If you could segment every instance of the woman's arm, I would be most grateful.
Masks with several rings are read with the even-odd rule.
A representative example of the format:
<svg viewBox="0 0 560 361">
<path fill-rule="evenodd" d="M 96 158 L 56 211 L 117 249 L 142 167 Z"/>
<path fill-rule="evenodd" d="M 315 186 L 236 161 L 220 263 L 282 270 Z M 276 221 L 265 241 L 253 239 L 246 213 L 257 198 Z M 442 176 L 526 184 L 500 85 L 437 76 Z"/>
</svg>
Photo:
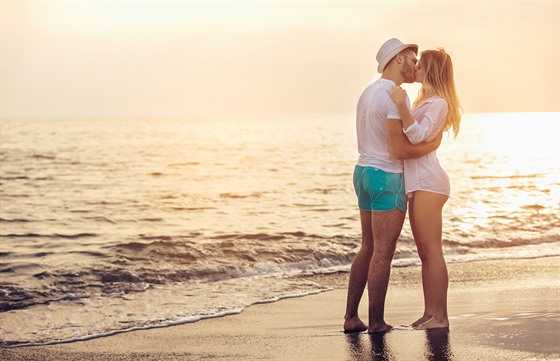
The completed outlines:
<svg viewBox="0 0 560 361">
<path fill-rule="evenodd" d="M 425 141 L 433 139 L 437 131 L 441 130 L 443 127 L 447 110 L 447 102 L 441 98 L 433 100 L 430 104 L 427 104 L 427 108 L 421 121 L 419 122 L 413 119 L 412 116 L 406 107 L 406 102 L 404 109 L 402 106 L 403 100 L 407 93 L 402 89 L 398 87 L 393 87 L 392 92 L 388 92 L 395 103 L 403 120 L 403 131 L 411 143 L 415 145 Z"/>
<path fill-rule="evenodd" d="M 387 92 L 395 104 L 400 115 L 402 122 L 404 131 L 405 130 L 410 127 L 414 123 L 414 119 L 411 114 L 406 102 L 406 97 L 407 95 L 405 90 L 395 85 L 389 90 Z"/>
</svg>

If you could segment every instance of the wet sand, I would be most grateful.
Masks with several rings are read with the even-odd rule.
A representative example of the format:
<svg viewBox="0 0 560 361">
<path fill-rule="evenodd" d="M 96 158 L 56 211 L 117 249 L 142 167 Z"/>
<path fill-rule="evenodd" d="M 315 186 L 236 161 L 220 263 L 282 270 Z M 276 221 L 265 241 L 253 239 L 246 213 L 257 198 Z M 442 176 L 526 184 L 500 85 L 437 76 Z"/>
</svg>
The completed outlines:
<svg viewBox="0 0 560 361">
<path fill-rule="evenodd" d="M 386 321 L 398 327 L 389 333 L 370 335 L 364 333 L 347 335 L 342 332 L 342 320 L 345 306 L 347 274 L 308 276 L 314 281 L 330 286 L 334 289 L 320 294 L 251 306 L 240 314 L 182 325 L 120 334 L 86 341 L 46 346 L 26 347 L 0 350 L 0 360 L 206 360 L 210 359 L 231 360 L 560 360 L 560 257 L 535 259 L 481 261 L 449 265 L 450 282 L 449 299 L 450 330 L 417 331 L 404 326 L 422 315 L 422 300 L 419 267 L 393 268 L 386 306 Z M 366 302 L 364 298 L 360 310 L 362 318 L 367 319 Z"/>
</svg>

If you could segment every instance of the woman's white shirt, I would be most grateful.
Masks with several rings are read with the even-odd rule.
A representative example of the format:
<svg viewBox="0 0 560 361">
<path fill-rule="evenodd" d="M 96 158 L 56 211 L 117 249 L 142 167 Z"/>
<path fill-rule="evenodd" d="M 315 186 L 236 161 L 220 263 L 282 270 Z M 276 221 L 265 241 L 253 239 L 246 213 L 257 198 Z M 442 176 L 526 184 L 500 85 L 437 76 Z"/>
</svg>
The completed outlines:
<svg viewBox="0 0 560 361">
<path fill-rule="evenodd" d="M 434 151 L 424 156 L 417 158 L 404 160 L 404 170 L 405 188 L 406 192 L 409 197 L 413 197 L 413 192 L 419 190 L 448 195 L 450 194 L 450 184 L 448 176 L 441 166 Z M 448 108 L 446 100 L 438 96 L 434 96 L 426 100 L 411 111 L 414 120 L 413 124 L 403 131 L 412 144 L 417 144 L 426 141 L 432 141 L 444 126 Z"/>
<path fill-rule="evenodd" d="M 414 119 L 414 123 L 406 129 L 404 129 L 404 133 L 412 144 L 418 144 L 425 141 L 430 141 L 434 139 L 437 134 L 443 127 L 448 109 L 448 105 L 445 99 L 437 96 L 433 96 L 422 103 L 417 107 L 411 111 L 411 113 Z"/>
</svg>

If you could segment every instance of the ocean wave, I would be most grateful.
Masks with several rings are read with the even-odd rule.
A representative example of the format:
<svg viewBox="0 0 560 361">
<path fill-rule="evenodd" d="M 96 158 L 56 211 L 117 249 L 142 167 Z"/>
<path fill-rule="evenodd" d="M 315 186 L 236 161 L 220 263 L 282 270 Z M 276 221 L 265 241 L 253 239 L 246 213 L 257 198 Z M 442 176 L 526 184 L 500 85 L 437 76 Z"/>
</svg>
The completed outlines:
<svg viewBox="0 0 560 361">
<path fill-rule="evenodd" d="M 0 312 L 26 308 L 34 305 L 43 304 L 49 302 L 49 300 L 45 298 L 43 292 L 36 290 L 23 288 L 16 285 L 4 284 L 0 284 Z"/>
<path fill-rule="evenodd" d="M 52 154 L 36 154 L 32 155 L 32 158 L 37 159 L 53 160 L 56 159 L 56 156 Z"/>
<path fill-rule="evenodd" d="M 84 219 L 89 220 L 96 222 L 104 222 L 114 224 L 118 223 L 117 222 L 107 217 L 99 216 L 93 216 L 91 217 L 84 217 Z"/>
<path fill-rule="evenodd" d="M 168 164 L 169 167 L 178 167 L 189 166 L 193 166 L 200 165 L 200 163 L 198 162 L 184 162 L 180 163 L 176 163 Z"/>
<path fill-rule="evenodd" d="M 202 206 L 198 207 L 170 207 L 171 210 L 176 211 L 196 211 L 209 210 L 213 210 L 217 209 L 216 207 L 206 206 Z"/>
<path fill-rule="evenodd" d="M 68 254 L 76 254 L 102 258 L 110 256 L 105 253 L 96 251 L 91 251 L 83 250 L 81 251 L 75 250 L 71 251 L 68 251 Z M 48 253 L 51 254 L 53 253 Z"/>
<path fill-rule="evenodd" d="M 2 298 L 0 310 L 23 308 L 36 304 L 61 301 L 69 294 L 79 297 L 91 294 L 125 294 L 144 291 L 151 286 L 187 282 L 213 282 L 268 275 L 289 276 L 304 273 L 328 273 L 348 270 L 359 248 L 359 239 L 355 236 L 341 234 L 330 236 L 296 231 L 273 233 L 229 233 L 204 237 L 204 233 L 198 232 L 182 235 L 139 235 L 137 240 L 107 245 L 93 249 L 72 249 L 35 252 L 24 255 L 40 260 L 55 255 L 85 255 L 96 262 L 78 269 L 61 266 L 57 269 L 30 263 L 22 264 L 17 262 L 18 256 L 12 252 L 0 254 L 3 260 L 1 272 L 8 278 L 21 272 L 23 265 L 29 270 L 44 268 L 42 272 L 34 272 L 32 277 L 41 282 L 40 288 L 23 287 L 21 291 L 31 295 L 29 299 Z M 559 236 L 547 236 L 534 239 L 487 240 L 471 241 L 467 244 L 452 240 L 444 240 L 444 252 L 453 259 L 476 259 L 481 251 L 540 245 L 544 246 L 560 241 Z M 419 261 L 414 241 L 404 235 L 398 241 L 393 263 L 399 266 L 418 265 Z M 28 233 L 3 235 L 15 238 L 39 237 L 72 239 L 98 236 L 92 233 L 66 234 L 43 234 Z"/>
<path fill-rule="evenodd" d="M 143 218 L 139 219 L 139 221 L 148 222 L 162 222 L 165 220 L 162 218 L 158 217 L 154 217 L 152 218 Z"/>
<path fill-rule="evenodd" d="M 57 234 L 59 233 L 50 234 L 26 233 L 22 234 L 0 234 L 0 237 L 13 238 L 48 238 L 71 239 L 77 239 L 82 238 L 97 237 L 99 234 L 91 233 L 65 234 Z"/>
<path fill-rule="evenodd" d="M 560 242 L 560 235 L 552 235 L 550 236 L 535 238 L 512 238 L 507 240 L 493 239 L 488 239 L 476 241 L 477 240 L 472 240 L 467 244 L 457 241 L 445 239 L 443 242 L 445 246 L 467 248 L 473 250 L 480 249 L 497 248 L 495 249 L 516 247 L 530 245 L 536 245 L 554 243 Z"/>
<path fill-rule="evenodd" d="M 9 219 L 1 218 L 0 216 L 0 223 L 4 222 L 7 223 L 25 223 L 32 222 L 32 220 L 26 219 Z"/>
<path fill-rule="evenodd" d="M 255 234 L 229 234 L 214 236 L 210 239 L 221 240 L 240 240 L 244 239 L 249 240 L 279 240 L 286 239 L 286 235 L 278 234 L 274 234 L 259 233 Z"/>
<path fill-rule="evenodd" d="M 3 199 L 10 198 L 30 198 L 32 197 L 28 194 L 24 194 L 12 193 L 13 194 L 7 193 L 3 193 L 2 196 Z"/>
<path fill-rule="evenodd" d="M 0 180 L 28 180 L 31 179 L 27 176 L 0 176 Z"/>
<path fill-rule="evenodd" d="M 237 199 L 254 198 L 260 198 L 263 194 L 260 192 L 253 192 L 248 194 L 228 193 L 221 193 L 219 196 L 223 198 Z"/>
<path fill-rule="evenodd" d="M 547 174 L 542 174 L 538 173 L 540 174 L 528 174 L 500 175 L 473 175 L 469 177 L 472 179 L 531 179 L 541 177 Z"/>
<path fill-rule="evenodd" d="M 344 267 L 349 264 L 355 255 L 355 242 L 346 241 L 333 248 L 331 243 L 324 241 L 325 237 L 309 235 L 302 232 L 288 232 L 276 235 L 264 234 L 231 234 L 213 239 L 205 244 L 185 240 L 175 239 L 170 236 L 144 236 L 142 241 L 125 242 L 117 245 L 105 246 L 106 251 L 69 250 L 67 254 L 82 254 L 96 258 L 107 266 L 95 264 L 91 268 L 50 270 L 34 273 L 33 277 L 41 282 L 40 292 L 33 288 L 22 288 L 21 292 L 29 297 L 19 298 L 3 297 L 0 301 L 0 311 L 25 308 L 38 304 L 50 303 L 68 299 L 68 295 L 80 298 L 93 294 L 106 295 L 128 294 L 136 292 L 142 292 L 155 285 L 159 285 L 189 282 L 216 282 L 260 276 L 287 276 L 305 272 L 318 272 L 336 267 Z M 298 242 L 300 236 L 306 237 L 305 242 L 315 239 L 314 248 Z M 16 270 L 8 264 L 4 271 L 8 274 L 15 274 Z M 37 252 L 35 256 L 48 256 L 46 252 Z M 15 294 L 8 286 L 7 293 Z M 275 247 L 270 246 L 270 240 L 274 241 Z M 285 245 L 278 249 L 279 244 Z M 246 242 L 252 245 L 248 248 Z"/>
</svg>

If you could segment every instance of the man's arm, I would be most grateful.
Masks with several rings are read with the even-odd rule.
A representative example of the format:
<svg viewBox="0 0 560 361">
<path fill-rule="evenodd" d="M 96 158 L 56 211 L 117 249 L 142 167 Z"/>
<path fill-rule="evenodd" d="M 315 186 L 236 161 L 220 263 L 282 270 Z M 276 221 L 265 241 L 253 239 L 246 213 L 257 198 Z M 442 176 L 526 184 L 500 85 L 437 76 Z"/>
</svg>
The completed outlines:
<svg viewBox="0 0 560 361">
<path fill-rule="evenodd" d="M 387 133 L 392 156 L 397 159 L 402 160 L 420 157 L 435 151 L 440 145 L 442 138 L 442 133 L 441 131 L 432 142 L 424 142 L 413 146 L 403 132 L 403 127 L 401 119 L 389 119 L 386 121 Z"/>
</svg>

